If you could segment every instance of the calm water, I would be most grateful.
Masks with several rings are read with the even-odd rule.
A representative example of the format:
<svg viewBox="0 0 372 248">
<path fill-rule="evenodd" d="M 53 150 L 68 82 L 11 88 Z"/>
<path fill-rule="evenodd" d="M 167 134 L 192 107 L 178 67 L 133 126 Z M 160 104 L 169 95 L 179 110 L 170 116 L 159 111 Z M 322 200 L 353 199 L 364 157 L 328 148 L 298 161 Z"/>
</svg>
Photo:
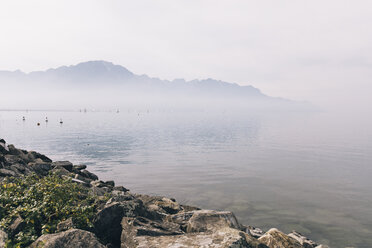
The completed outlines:
<svg viewBox="0 0 372 248">
<path fill-rule="evenodd" d="M 349 115 L 336 115 L 328 113 L 257 114 L 243 113 L 189 113 L 148 111 L 139 113 L 135 111 L 109 112 L 4 112 L 0 113 L 0 136 L 18 147 L 39 151 L 56 160 L 69 160 L 75 163 L 84 163 L 103 179 L 112 179 L 136 192 L 163 195 L 174 197 L 182 203 L 213 209 L 226 209 L 234 212 L 242 223 L 264 228 L 277 227 L 286 232 L 295 229 L 320 242 L 336 247 L 372 247 L 372 122 L 366 118 Z M 63 125 L 58 124 L 61 117 L 64 121 Z M 43 122 L 48 115 L 49 123 Z M 22 122 L 22 116 L 26 116 L 26 121 Z"/>
</svg>

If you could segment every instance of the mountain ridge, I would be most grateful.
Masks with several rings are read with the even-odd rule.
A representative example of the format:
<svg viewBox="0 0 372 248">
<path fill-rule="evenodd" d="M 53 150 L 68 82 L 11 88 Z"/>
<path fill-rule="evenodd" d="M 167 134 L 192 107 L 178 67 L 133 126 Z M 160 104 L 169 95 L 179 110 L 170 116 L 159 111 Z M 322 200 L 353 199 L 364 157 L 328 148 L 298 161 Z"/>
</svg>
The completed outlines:
<svg viewBox="0 0 372 248">
<path fill-rule="evenodd" d="M 44 71 L 36 71 L 25 73 L 19 70 L 13 71 L 0 71 L 0 83 L 5 94 L 0 100 L 1 106 L 7 108 L 51 108 L 60 109 L 90 106 L 95 109 L 99 107 L 106 108 L 128 106 L 170 108 L 179 107 L 183 109 L 188 108 L 196 109 L 207 108 L 213 108 L 218 109 L 222 108 L 270 109 L 302 107 L 306 104 L 296 102 L 282 98 L 267 96 L 258 89 L 251 85 L 241 85 L 211 78 L 203 79 L 186 80 L 181 78 L 170 80 L 165 80 L 143 74 L 135 74 L 124 67 L 104 60 L 95 60 L 83 62 L 73 65 L 51 68 Z"/>
<path fill-rule="evenodd" d="M 68 79 L 73 80 L 88 80 L 95 81 L 100 80 L 104 77 L 107 77 L 112 80 L 126 82 L 124 81 L 133 80 L 145 83 L 149 81 L 160 82 L 167 84 L 175 84 L 172 86 L 188 84 L 195 87 L 200 86 L 205 87 L 208 85 L 212 87 L 242 87 L 246 89 L 250 89 L 255 95 L 263 95 L 260 90 L 250 85 L 241 85 L 211 78 L 201 79 L 195 79 L 187 81 L 185 79 L 179 78 L 171 80 L 162 79 L 155 77 L 151 77 L 146 74 L 135 74 L 122 65 L 117 65 L 111 62 L 100 60 L 84 61 L 74 65 L 55 67 L 57 68 L 50 68 L 46 70 L 34 71 L 27 73 L 20 70 L 12 71 L 0 71 L 0 76 L 4 75 L 9 76 L 15 75 L 25 77 L 35 77 L 35 79 L 44 79 L 38 77 L 51 77 L 52 80 L 61 79 L 58 77 L 62 77 L 67 81 Z"/>
</svg>

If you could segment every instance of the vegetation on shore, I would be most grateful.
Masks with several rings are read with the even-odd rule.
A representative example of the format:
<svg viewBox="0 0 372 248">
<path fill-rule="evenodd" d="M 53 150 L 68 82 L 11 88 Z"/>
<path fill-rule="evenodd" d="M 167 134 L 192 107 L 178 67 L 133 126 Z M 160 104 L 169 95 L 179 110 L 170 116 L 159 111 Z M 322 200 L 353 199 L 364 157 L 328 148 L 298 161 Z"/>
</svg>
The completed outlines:
<svg viewBox="0 0 372 248">
<path fill-rule="evenodd" d="M 22 178 L 6 178 L 0 185 L 0 228 L 4 229 L 8 234 L 10 238 L 6 244 L 6 247 L 26 247 L 43 234 L 47 234 L 56 232 L 58 223 L 71 218 L 78 229 L 90 230 L 93 226 L 92 221 L 97 210 L 97 197 L 88 193 L 88 189 L 78 184 L 72 182 L 70 178 L 64 178 L 54 174 L 50 174 L 44 177 L 33 174 Z M 13 234 L 16 228 L 22 228 L 20 232 Z M 23 227 L 17 227 L 15 223 L 19 223 Z M 18 219 L 22 221 L 15 221 Z"/>
</svg>

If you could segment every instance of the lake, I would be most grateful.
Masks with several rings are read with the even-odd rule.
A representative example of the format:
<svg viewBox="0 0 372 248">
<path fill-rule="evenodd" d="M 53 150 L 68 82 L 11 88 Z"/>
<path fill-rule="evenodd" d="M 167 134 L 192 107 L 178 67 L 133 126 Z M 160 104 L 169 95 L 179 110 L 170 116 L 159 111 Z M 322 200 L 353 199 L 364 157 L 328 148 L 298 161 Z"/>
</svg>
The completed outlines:
<svg viewBox="0 0 372 248">
<path fill-rule="evenodd" d="M 82 163 L 104 180 L 115 180 L 116 184 L 125 186 L 133 192 L 168 196 L 176 198 L 180 203 L 198 206 L 204 208 L 234 211 L 241 223 L 267 229 L 274 226 L 285 232 L 296 230 L 317 241 L 335 247 L 372 247 L 372 121 L 367 115 L 322 112 L 294 113 L 253 113 L 248 111 L 194 112 L 161 111 L 152 109 L 148 111 L 122 110 L 118 113 L 112 112 L 0 111 L 0 137 L 19 148 L 38 151 L 55 160 L 68 160 L 76 164 Z M 44 121 L 47 116 L 50 122 Z M 59 123 L 61 117 L 64 124 Z"/>
</svg>

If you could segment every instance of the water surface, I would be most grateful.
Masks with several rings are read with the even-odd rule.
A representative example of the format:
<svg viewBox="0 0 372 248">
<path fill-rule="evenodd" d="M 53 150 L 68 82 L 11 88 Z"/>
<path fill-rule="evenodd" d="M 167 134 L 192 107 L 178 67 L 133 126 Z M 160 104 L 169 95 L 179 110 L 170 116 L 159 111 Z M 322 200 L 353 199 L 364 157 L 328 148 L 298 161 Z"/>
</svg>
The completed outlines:
<svg viewBox="0 0 372 248">
<path fill-rule="evenodd" d="M 320 242 L 336 247 L 372 247 L 372 122 L 364 116 L 324 113 L 273 113 L 259 114 L 242 111 L 211 113 L 207 112 L 147 111 L 124 110 L 120 112 L 68 112 L 22 111 L 0 112 L 0 136 L 18 147 L 43 153 L 55 160 L 67 160 L 88 165 L 88 169 L 105 179 L 112 179 L 134 192 L 170 196 L 185 204 L 196 205 L 204 208 L 234 211 L 242 223 L 266 229 L 274 226 L 288 233 L 294 229 Z M 45 116 L 50 120 L 47 124 L 44 120 Z M 65 123 L 58 124 L 61 117 Z M 27 121 L 21 120 L 24 115 Z"/>
</svg>

